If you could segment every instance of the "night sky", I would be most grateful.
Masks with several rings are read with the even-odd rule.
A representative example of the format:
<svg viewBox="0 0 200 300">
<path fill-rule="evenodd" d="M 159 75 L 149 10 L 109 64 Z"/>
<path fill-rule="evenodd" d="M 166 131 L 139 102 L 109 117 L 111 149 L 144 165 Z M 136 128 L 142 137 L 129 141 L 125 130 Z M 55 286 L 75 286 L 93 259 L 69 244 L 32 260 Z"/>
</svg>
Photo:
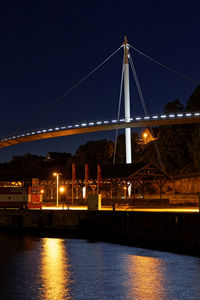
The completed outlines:
<svg viewBox="0 0 200 300">
<path fill-rule="evenodd" d="M 117 117 L 118 103 L 123 53 L 122 49 L 100 69 L 82 84 L 54 105 L 49 105 L 96 67 L 100 63 L 122 45 L 124 36 L 127 35 L 129 44 L 133 46 L 162 63 L 167 65 L 195 79 L 200 80 L 199 68 L 200 64 L 200 42 L 199 33 L 200 29 L 199 6 L 194 5 L 192 1 L 183 2 L 179 1 L 111 1 L 79 0 L 39 1 L 35 0 L 17 1 L 12 0 L 1 2 L 0 15 L 0 80 L 1 84 L 0 93 L 1 108 L 0 129 L 1 136 L 21 130 L 39 128 L 58 125 L 72 124 L 82 121 L 109 119 Z M 166 102 L 179 98 L 184 105 L 197 84 L 184 79 L 163 69 L 132 50 L 131 55 L 134 62 L 146 103 L 150 114 L 161 113 Z M 78 146 L 90 140 L 96 140 L 105 138 L 114 140 L 114 132 L 103 132 L 90 134 L 73 136 L 28 143 L 10 147 L 0 150 L 0 162 L 7 161 L 15 155 L 22 155 L 26 153 L 31 153 L 45 156 L 48 151 L 70 152 L 74 153 Z M 134 116 L 143 114 L 132 75 L 131 78 L 131 111 Z M 123 117 L 123 102 L 121 113 Z"/>
</svg>

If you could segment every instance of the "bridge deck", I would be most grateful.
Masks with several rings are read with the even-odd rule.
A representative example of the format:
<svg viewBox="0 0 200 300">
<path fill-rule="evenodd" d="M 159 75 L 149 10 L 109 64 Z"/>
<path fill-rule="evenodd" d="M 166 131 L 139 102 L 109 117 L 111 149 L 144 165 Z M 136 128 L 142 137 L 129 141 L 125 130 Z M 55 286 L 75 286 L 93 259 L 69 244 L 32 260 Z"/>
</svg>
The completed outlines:
<svg viewBox="0 0 200 300">
<path fill-rule="evenodd" d="M 200 123 L 200 113 L 186 113 L 183 117 L 179 117 L 179 115 L 170 115 L 163 118 L 162 116 L 156 116 L 145 118 L 135 118 L 135 120 L 127 123 L 123 121 L 118 123 L 116 120 L 100 122 L 94 122 L 78 124 L 73 126 L 64 127 L 52 129 L 35 130 L 31 130 L 15 136 L 5 138 L 0 141 L 0 148 L 2 148 L 22 143 L 39 140 L 71 135 L 89 133 L 101 131 L 105 131 L 112 130 L 128 128 L 151 127 L 169 125 L 192 124 L 196 124 Z"/>
</svg>

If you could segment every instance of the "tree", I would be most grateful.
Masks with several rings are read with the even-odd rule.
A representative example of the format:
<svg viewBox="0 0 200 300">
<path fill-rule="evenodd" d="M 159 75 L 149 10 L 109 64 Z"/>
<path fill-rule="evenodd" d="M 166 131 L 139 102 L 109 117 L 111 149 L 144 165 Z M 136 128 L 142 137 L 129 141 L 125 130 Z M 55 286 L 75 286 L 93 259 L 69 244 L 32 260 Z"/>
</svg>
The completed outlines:
<svg viewBox="0 0 200 300">
<path fill-rule="evenodd" d="M 71 153 L 59 152 L 48 152 L 47 156 L 44 163 L 43 162 L 44 166 L 45 166 L 53 168 L 66 166 L 68 163 L 68 162 L 72 156 Z"/>
<path fill-rule="evenodd" d="M 185 111 L 185 109 L 183 105 L 182 104 L 179 99 L 175 99 L 174 101 L 166 103 L 165 107 L 164 108 L 164 113 L 174 113 L 181 112 Z"/>
<path fill-rule="evenodd" d="M 157 141 L 158 148 L 161 156 L 162 161 L 165 167 L 165 169 L 170 175 L 179 174 L 187 174 L 195 172 L 200 172 L 200 126 L 190 124 L 188 125 L 159 126 L 159 137 Z M 142 153 L 140 157 L 140 161 L 153 161 L 157 164 L 159 164 L 155 149 L 152 141 L 151 143 L 147 144 Z"/>
<path fill-rule="evenodd" d="M 126 163 L 126 158 L 125 141 L 125 134 L 120 134 L 122 135 L 119 135 L 117 140 L 116 155 L 116 163 L 118 164 L 122 164 Z M 140 151 L 139 140 L 138 134 L 134 132 L 132 132 L 131 135 L 132 154 L 132 161 L 135 162 L 138 160 L 139 152 Z"/>
<path fill-rule="evenodd" d="M 186 106 L 186 110 L 189 111 L 193 112 L 196 111 L 200 111 L 200 85 L 198 85 L 195 89 L 194 91 L 189 98 Z"/>
<path fill-rule="evenodd" d="M 105 139 L 97 141 L 90 141 L 83 145 L 79 146 L 74 156 L 72 156 L 71 162 L 75 163 L 78 165 L 83 165 L 87 163 L 94 165 L 101 164 L 111 164 L 112 162 L 113 155 L 114 149 L 114 144 L 112 141 L 108 141 Z"/>
<path fill-rule="evenodd" d="M 22 156 L 13 156 L 13 159 L 7 164 L 9 168 L 18 169 L 26 169 L 37 168 L 41 167 L 42 163 L 44 158 L 40 156 L 35 155 L 28 153 L 27 153 Z"/>
</svg>

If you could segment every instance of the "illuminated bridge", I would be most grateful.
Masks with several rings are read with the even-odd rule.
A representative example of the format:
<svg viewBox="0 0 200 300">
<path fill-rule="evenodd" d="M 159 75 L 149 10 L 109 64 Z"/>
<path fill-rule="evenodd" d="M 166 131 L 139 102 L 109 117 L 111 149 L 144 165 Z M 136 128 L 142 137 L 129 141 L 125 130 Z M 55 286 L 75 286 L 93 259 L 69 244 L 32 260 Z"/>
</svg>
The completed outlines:
<svg viewBox="0 0 200 300">
<path fill-rule="evenodd" d="M 200 112 L 194 112 L 174 113 L 150 116 L 148 112 L 141 88 L 130 52 L 130 48 L 159 65 L 170 71 L 175 73 L 180 76 L 193 82 L 194 80 L 178 72 L 148 56 L 132 46 L 127 42 L 127 38 L 125 35 L 123 44 L 106 59 L 66 92 L 59 97 L 52 103 L 48 107 L 55 104 L 72 91 L 93 74 L 102 66 L 114 55 L 122 48 L 124 49 L 123 62 L 119 97 L 118 114 L 115 120 L 102 120 L 63 125 L 63 126 L 30 130 L 8 135 L 0 138 L 0 148 L 6 147 L 22 143 L 38 140 L 53 138 L 70 135 L 112 130 L 125 129 L 126 163 L 132 163 L 131 138 L 131 128 L 144 127 L 149 127 L 167 125 L 190 124 L 200 123 Z M 145 116 L 131 117 L 130 102 L 130 95 L 129 64 L 131 68 L 138 93 Z M 122 90 L 124 90 L 124 119 L 120 119 L 120 110 L 121 106 Z"/>
<path fill-rule="evenodd" d="M 15 135 L 8 137 L 8 136 L 0 139 L 0 148 L 2 148 L 22 143 L 39 140 L 71 135 L 87 133 L 95 132 L 112 130 L 130 128 L 148 127 L 157 126 L 169 125 L 190 124 L 195 124 L 200 123 L 200 112 L 191 113 L 187 113 L 167 114 L 139 117 L 130 118 L 128 123 L 125 119 L 120 119 L 119 121 L 115 119 L 111 120 L 85 122 L 68 125 L 64 126 L 56 127 L 52 127 L 40 129 L 30 130 L 26 132 L 25 131 Z"/>
</svg>

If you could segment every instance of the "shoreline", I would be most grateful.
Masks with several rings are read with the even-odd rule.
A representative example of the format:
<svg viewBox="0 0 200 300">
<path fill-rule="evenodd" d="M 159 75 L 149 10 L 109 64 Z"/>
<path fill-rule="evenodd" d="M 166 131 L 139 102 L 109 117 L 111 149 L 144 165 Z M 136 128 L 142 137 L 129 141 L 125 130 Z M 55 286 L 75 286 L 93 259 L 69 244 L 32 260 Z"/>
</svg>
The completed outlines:
<svg viewBox="0 0 200 300">
<path fill-rule="evenodd" d="M 172 213 L 166 212 L 162 213 L 158 212 L 118 211 L 50 211 L 32 211 L 24 210 L 20 211 L 6 210 L 0 212 L 0 231 L 9 232 L 18 235 L 31 235 L 41 237 L 76 238 L 83 239 L 94 242 L 107 242 L 154 250 L 162 251 L 193 256 L 200 257 L 200 213 Z"/>
</svg>

